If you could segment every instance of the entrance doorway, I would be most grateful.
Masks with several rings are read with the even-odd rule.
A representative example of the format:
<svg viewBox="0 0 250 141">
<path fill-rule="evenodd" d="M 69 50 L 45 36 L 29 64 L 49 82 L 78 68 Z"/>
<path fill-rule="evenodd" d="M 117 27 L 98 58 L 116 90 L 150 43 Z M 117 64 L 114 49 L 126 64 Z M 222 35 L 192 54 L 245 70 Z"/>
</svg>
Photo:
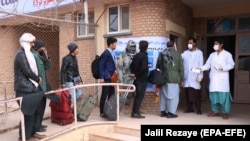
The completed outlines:
<svg viewBox="0 0 250 141">
<path fill-rule="evenodd" d="M 204 60 L 206 61 L 209 56 L 212 52 L 214 52 L 213 46 L 214 44 L 214 40 L 217 38 L 219 38 L 223 40 L 224 41 L 224 45 L 223 46 L 225 50 L 229 51 L 232 55 L 234 60 L 235 60 L 235 48 L 236 36 L 234 35 L 230 35 L 228 36 L 219 36 L 207 37 L 207 53 L 208 54 L 204 55 L 208 57 Z M 234 96 L 234 77 L 235 69 L 233 69 L 229 71 L 230 90 L 230 91 L 232 95 L 233 98 Z"/>
</svg>

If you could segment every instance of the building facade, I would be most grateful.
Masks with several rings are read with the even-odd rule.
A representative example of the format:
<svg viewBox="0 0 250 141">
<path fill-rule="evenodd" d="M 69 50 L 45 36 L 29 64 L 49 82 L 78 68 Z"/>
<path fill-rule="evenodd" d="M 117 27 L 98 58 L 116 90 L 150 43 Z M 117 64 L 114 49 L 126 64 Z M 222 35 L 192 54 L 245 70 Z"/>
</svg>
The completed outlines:
<svg viewBox="0 0 250 141">
<path fill-rule="evenodd" d="M 244 50 L 248 51 L 245 39 L 250 39 L 250 27 L 247 25 L 246 29 L 236 30 L 240 26 L 241 22 L 245 23 L 249 23 L 250 12 L 247 10 L 241 13 L 234 13 L 228 9 L 228 13 L 221 11 L 213 13 L 208 9 L 199 10 L 191 7 L 179 0 L 87 0 L 84 1 L 78 1 L 48 9 L 42 9 L 32 13 L 26 14 L 22 14 L 12 13 L 12 17 L 0 18 L 1 51 L 0 53 L 2 69 L 0 71 L 1 77 L 0 81 L 3 82 L 13 80 L 13 62 L 16 51 L 20 48 L 19 39 L 24 32 L 29 32 L 33 34 L 38 38 L 46 42 L 49 54 L 52 59 L 52 68 L 47 73 L 49 82 L 54 90 L 60 88 L 60 84 L 59 75 L 62 58 L 69 52 L 66 46 L 71 42 L 76 42 L 79 46 L 79 53 L 78 58 L 79 68 L 84 84 L 89 83 L 94 83 L 97 81 L 92 77 L 90 65 L 95 56 L 101 54 L 106 47 L 106 37 L 127 38 L 160 37 L 175 40 L 178 51 L 182 52 L 186 47 L 188 37 L 193 36 L 197 38 L 200 48 L 205 51 L 206 57 L 211 51 L 209 48 L 213 39 L 218 36 L 229 37 L 225 38 L 232 43 L 232 50 L 236 56 L 236 66 L 243 65 L 249 57 Z M 154 92 L 147 92 L 143 102 L 143 108 L 147 111 L 158 111 L 158 104 L 154 102 Z M 247 69 L 243 67 L 243 71 L 239 72 L 233 71 L 232 78 L 236 73 L 242 74 L 242 78 L 234 78 L 232 86 L 241 82 L 242 85 L 233 86 L 235 93 L 235 89 L 241 89 L 246 86 L 249 79 L 245 79 L 247 75 Z M 226 32 L 223 31 L 223 27 L 214 28 L 213 21 L 219 17 L 221 21 L 228 20 L 224 23 L 229 25 L 224 27 Z M 236 99 L 240 102 L 246 103 L 250 102 L 250 97 L 246 94 L 235 95 Z M 92 87 L 84 89 L 84 94 L 92 94 L 96 91 Z M 10 85 L 8 92 L 14 92 Z M 0 13 L 11 14 L 5 11 L 0 11 Z M 207 26 L 210 22 L 211 29 Z M 244 45 L 239 44 L 244 40 Z M 240 47 L 240 50 L 235 49 L 235 47 Z M 203 87 L 207 86 L 204 81 Z M 239 52 L 243 50 L 244 54 Z M 243 19 L 239 18 L 244 15 Z M 232 25 L 234 28 L 230 30 Z M 232 21 L 234 25 L 230 24 Z"/>
</svg>

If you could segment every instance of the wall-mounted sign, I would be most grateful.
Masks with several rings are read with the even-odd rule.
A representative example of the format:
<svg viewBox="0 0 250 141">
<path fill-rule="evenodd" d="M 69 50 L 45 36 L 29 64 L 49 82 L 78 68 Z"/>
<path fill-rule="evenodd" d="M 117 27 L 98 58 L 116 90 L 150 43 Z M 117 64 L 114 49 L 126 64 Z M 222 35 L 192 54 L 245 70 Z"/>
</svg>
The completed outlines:
<svg viewBox="0 0 250 141">
<path fill-rule="evenodd" d="M 5 15 L 10 15 L 5 13 L 10 13 L 27 14 L 32 12 L 36 12 L 42 10 L 43 10 L 51 8 L 55 8 L 55 7 L 64 5 L 72 3 L 78 2 L 81 0 L 0 0 L 0 18 L 3 18 L 7 16 Z"/>
</svg>

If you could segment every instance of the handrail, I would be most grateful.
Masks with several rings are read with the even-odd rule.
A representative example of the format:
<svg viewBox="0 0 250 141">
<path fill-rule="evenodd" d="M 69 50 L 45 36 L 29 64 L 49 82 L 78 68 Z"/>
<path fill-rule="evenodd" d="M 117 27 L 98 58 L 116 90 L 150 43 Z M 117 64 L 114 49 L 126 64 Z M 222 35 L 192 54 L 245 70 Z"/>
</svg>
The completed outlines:
<svg viewBox="0 0 250 141">
<path fill-rule="evenodd" d="M 6 88 L 6 84 L 9 83 L 14 83 L 14 81 L 0 81 L 0 84 L 3 84 L 4 86 L 4 99 L 7 100 L 7 99 L 6 90 L 7 92 Z M 7 112 L 7 104 L 5 102 L 5 109 Z"/>
<path fill-rule="evenodd" d="M 114 83 L 113 83 L 95 83 L 91 84 L 86 84 L 78 85 L 68 88 L 64 88 L 56 90 L 52 90 L 45 93 L 46 94 L 50 94 L 54 93 L 71 89 L 74 89 L 74 93 L 73 97 L 74 101 L 74 113 L 78 113 L 76 111 L 76 100 L 75 89 L 78 88 L 88 87 L 99 86 L 116 86 L 117 95 L 119 96 L 120 94 L 120 92 L 134 92 L 136 88 L 135 87 L 133 84 Z M 25 130 L 24 116 L 22 112 L 20 112 L 21 114 L 21 126 L 22 140 L 25 141 L 26 141 Z M 0 104 L 3 103 L 5 103 L 20 100 L 20 102 L 21 104 L 22 103 L 23 97 L 16 97 L 18 98 L 13 98 L 5 100 L 0 100 Z M 107 122 L 108 124 L 115 123 L 117 124 L 119 120 L 119 98 L 117 98 L 117 120 L 115 121 L 111 121 Z M 80 126 L 77 125 L 77 114 L 74 114 L 74 121 L 75 125 L 67 130 L 67 131 L 71 130 L 76 129 Z M 128 87 L 132 88 L 130 89 L 124 89 Z M 20 108 L 21 110 L 21 105 L 20 103 L 19 110 Z M 47 138 L 43 139 L 41 140 L 47 140 L 45 139 Z M 59 135 L 60 135 L 60 133 L 56 134 Z M 1 85 L 1 81 L 0 83 Z M 62 131 L 61 133 L 63 133 Z M 54 136 L 56 136 L 55 134 Z"/>
<path fill-rule="evenodd" d="M 25 129 L 24 125 L 25 127 L 24 123 L 25 125 L 24 120 L 24 116 L 22 112 L 20 112 L 21 114 L 21 128 L 22 132 L 21 130 L 22 136 L 22 141 L 26 141 L 25 130 Z M 5 103 L 10 102 L 11 102 L 15 101 L 20 100 L 20 103 L 22 103 L 23 97 L 16 97 L 18 98 L 13 98 L 6 100 L 2 100 L 1 99 L 0 104 L 3 103 L 7 104 Z M 21 106 L 20 104 L 20 108 L 21 110 Z"/>
</svg>

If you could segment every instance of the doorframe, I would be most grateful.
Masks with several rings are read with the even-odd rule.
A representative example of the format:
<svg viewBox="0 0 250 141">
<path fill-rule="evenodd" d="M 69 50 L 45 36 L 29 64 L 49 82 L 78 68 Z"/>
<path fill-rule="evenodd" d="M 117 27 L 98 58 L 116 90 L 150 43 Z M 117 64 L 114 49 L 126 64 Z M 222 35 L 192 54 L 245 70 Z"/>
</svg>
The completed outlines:
<svg viewBox="0 0 250 141">
<path fill-rule="evenodd" d="M 248 71 L 241 71 L 241 72 L 238 70 L 239 60 L 239 56 L 249 55 L 250 57 L 250 53 L 240 53 L 238 49 L 239 47 L 239 37 L 242 36 L 250 36 L 250 33 L 237 33 L 236 36 L 235 54 L 235 77 L 241 73 L 249 73 L 248 74 L 248 81 L 250 84 L 250 70 Z M 237 100 L 238 93 L 237 89 L 238 91 L 238 85 L 239 85 L 238 81 L 234 81 L 234 87 L 235 87 L 234 91 L 235 95 L 234 102 L 237 103 L 249 103 L 249 101 L 247 102 L 248 101 Z M 239 80 L 236 78 L 235 78 L 235 80 Z"/>
</svg>

